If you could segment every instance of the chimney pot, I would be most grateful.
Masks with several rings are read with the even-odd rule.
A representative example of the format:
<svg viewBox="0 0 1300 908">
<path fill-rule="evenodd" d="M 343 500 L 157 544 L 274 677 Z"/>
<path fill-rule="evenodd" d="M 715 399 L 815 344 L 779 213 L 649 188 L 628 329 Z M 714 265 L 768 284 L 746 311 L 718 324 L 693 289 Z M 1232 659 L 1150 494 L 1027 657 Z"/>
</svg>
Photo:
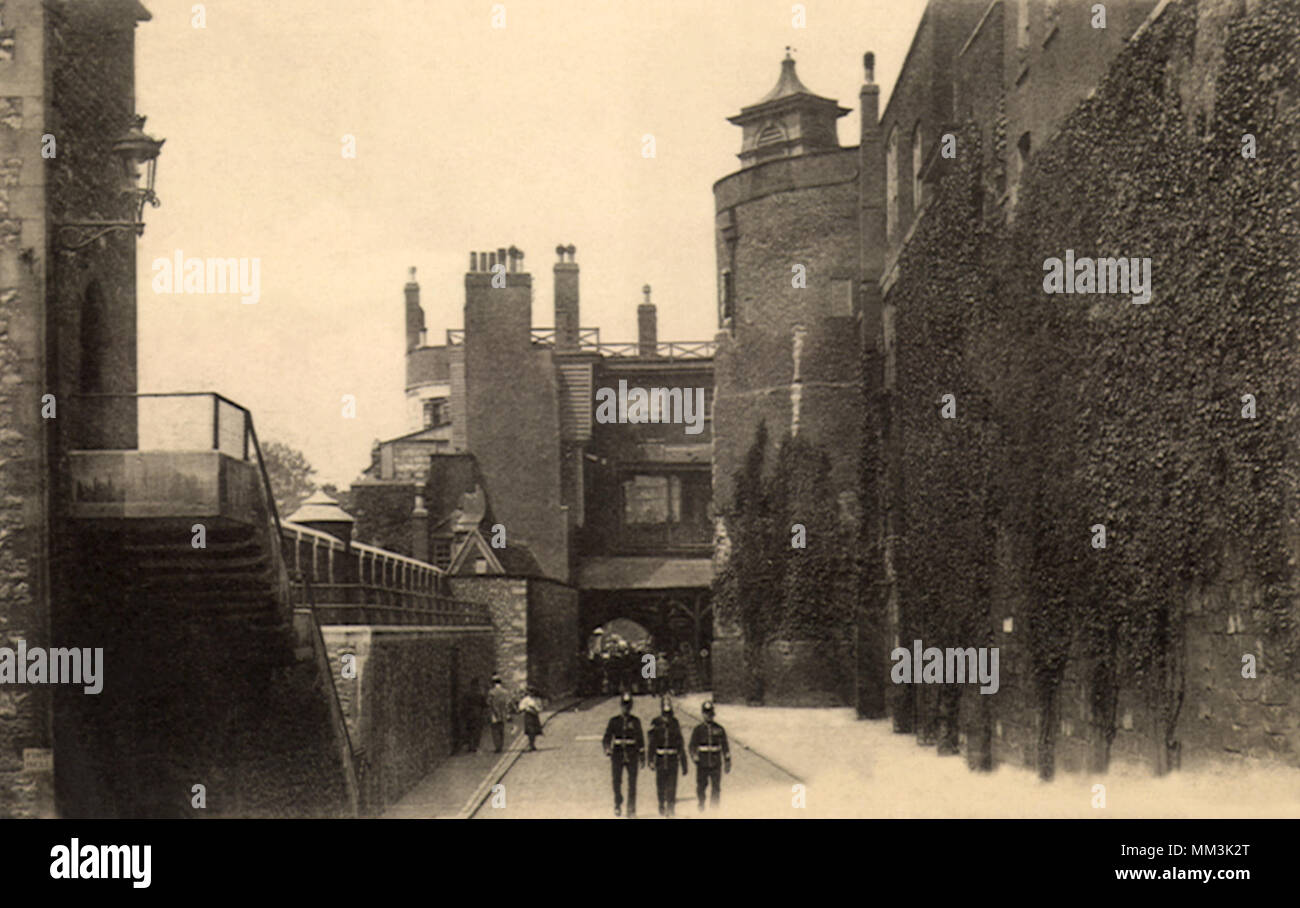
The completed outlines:
<svg viewBox="0 0 1300 908">
<path fill-rule="evenodd" d="M 647 284 L 643 286 L 642 290 L 646 300 L 638 305 L 638 356 L 652 357 L 657 354 L 657 314 L 656 307 L 650 301 L 651 286 Z"/>
<path fill-rule="evenodd" d="M 571 261 L 575 247 L 561 244 L 556 247 L 558 260 L 553 267 L 554 277 L 554 303 L 556 338 L 556 349 L 561 350 L 578 350 L 580 346 L 579 341 L 579 275 L 577 266 Z"/>
</svg>

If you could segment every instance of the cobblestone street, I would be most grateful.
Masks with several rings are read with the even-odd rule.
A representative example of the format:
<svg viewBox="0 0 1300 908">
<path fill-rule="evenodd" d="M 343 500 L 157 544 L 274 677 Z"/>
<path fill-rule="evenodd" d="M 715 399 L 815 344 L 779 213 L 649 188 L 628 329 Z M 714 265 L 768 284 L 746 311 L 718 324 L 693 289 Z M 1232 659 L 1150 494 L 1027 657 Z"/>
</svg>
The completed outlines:
<svg viewBox="0 0 1300 908">
<path fill-rule="evenodd" d="M 1006 765 L 991 773 L 971 773 L 962 756 L 940 757 L 933 747 L 919 747 L 913 735 L 894 734 L 888 721 L 861 721 L 848 709 L 786 709 L 719 704 L 716 718 L 727 728 L 733 760 L 732 773 L 724 776 L 721 808 L 705 810 L 704 817 L 749 818 L 1085 818 L 1300 817 L 1295 771 L 1274 767 L 1226 767 L 1155 777 L 1144 767 L 1119 765 L 1103 776 L 1061 772 L 1053 782 L 1042 782 L 1028 769 Z M 522 753 L 504 776 L 506 807 L 493 808 L 489 797 L 474 811 L 474 818 L 613 818 L 609 765 L 600 748 L 606 721 L 618 712 L 615 698 L 609 698 L 558 714 L 547 726 L 536 753 Z M 657 818 L 653 772 L 642 769 L 638 776 L 638 816 Z M 699 817 L 694 795 L 695 769 L 687 777 L 678 776 L 677 817 Z M 677 714 L 686 738 L 697 722 L 705 694 L 693 694 L 676 701 Z M 647 730 L 658 708 L 657 698 L 641 696 L 633 709 Z M 408 798 L 390 816 L 436 816 Z M 1105 784 L 1105 807 L 1094 806 L 1097 783 Z M 795 784 L 803 784 L 804 808 L 794 807 Z"/>
<path fill-rule="evenodd" d="M 611 697 L 579 710 L 558 714 L 546 727 L 535 753 L 522 753 L 504 778 L 505 808 L 493 808 L 489 797 L 473 816 L 477 818 L 614 818 L 609 761 L 603 754 L 601 740 L 608 719 L 618 713 L 617 700 Z M 802 812 L 792 807 L 792 787 L 797 780 L 760 756 L 731 743 L 732 772 L 723 775 L 721 806 L 706 809 L 704 817 L 797 817 Z M 638 771 L 637 813 L 640 818 L 658 818 L 654 771 L 648 768 Z M 691 766 L 689 776 L 678 775 L 676 815 L 680 818 L 700 817 L 695 798 L 695 768 Z M 651 720 L 658 711 L 658 698 L 650 696 L 637 697 L 633 711 L 648 732 Z M 684 738 L 688 738 L 699 716 L 678 711 Z M 720 709 L 720 720 L 725 724 L 725 713 Z"/>
</svg>

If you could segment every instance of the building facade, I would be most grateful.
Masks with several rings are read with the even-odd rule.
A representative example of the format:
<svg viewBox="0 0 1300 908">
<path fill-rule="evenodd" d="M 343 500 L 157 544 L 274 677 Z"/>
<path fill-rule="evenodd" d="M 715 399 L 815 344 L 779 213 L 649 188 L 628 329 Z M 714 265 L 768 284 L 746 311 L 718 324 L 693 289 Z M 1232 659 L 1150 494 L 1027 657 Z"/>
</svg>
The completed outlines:
<svg viewBox="0 0 1300 908">
<path fill-rule="evenodd" d="M 555 664 L 556 636 L 564 636 L 569 673 L 593 631 L 617 617 L 633 619 L 649 630 L 657 647 L 691 663 L 702 678 L 712 643 L 710 600 L 712 533 L 713 343 L 660 341 L 650 286 L 637 306 L 638 338 L 631 342 L 603 343 L 598 328 L 581 327 L 579 277 L 575 247 L 560 245 L 552 271 L 555 327 L 533 327 L 531 278 L 516 247 L 471 253 L 465 284 L 464 328 L 448 330 L 444 345 L 428 345 L 419 285 L 412 280 L 403 290 L 407 333 L 407 397 L 411 433 L 377 444 L 370 468 L 354 483 L 349 498 L 360 538 L 426 559 L 452 572 L 457 595 L 492 603 L 514 643 L 502 670 L 554 694 L 563 690 Z"/>
<path fill-rule="evenodd" d="M 6 4 L 0 40 L 0 94 L 6 112 L 0 124 L 5 243 L 0 251 L 0 495 L 0 603 L 5 645 L 47 646 L 68 634 L 53 606 L 60 601 L 61 560 L 75 556 L 61 549 L 59 540 L 70 494 L 66 454 L 77 442 L 126 433 L 120 440 L 128 445 L 134 432 L 133 402 L 92 416 L 75 413 L 73 395 L 136 391 L 134 233 L 117 232 L 99 239 L 76 224 L 124 218 L 122 164 L 112 147 L 132 125 L 134 113 L 134 29 L 150 15 L 136 0 L 99 0 L 83 3 L 18 0 Z M 0 691 L 0 815 L 51 816 L 56 812 L 53 779 L 54 698 L 48 687 L 6 688 Z"/>
<path fill-rule="evenodd" d="M 817 607 L 830 624 L 846 624 L 844 634 L 802 632 L 817 622 L 785 619 L 800 610 L 799 560 L 777 532 L 739 546 L 764 548 L 787 592 L 765 607 L 774 617 L 746 615 L 744 584 L 719 622 L 717 696 L 789 704 L 854 703 L 862 716 L 886 715 L 888 654 L 896 642 L 900 602 L 896 571 L 904 508 L 897 364 L 897 305 L 889 295 L 901 255 L 938 184 L 960 155 L 980 156 L 984 185 L 975 202 L 992 217 L 1013 220 L 1021 177 L 1034 151 L 1095 88 L 1119 52 L 1157 4 L 1150 1 L 1107 4 L 1101 19 L 1085 4 L 1046 0 L 935 0 L 927 5 L 883 113 L 870 52 L 859 97 L 861 132 L 856 147 L 840 147 L 834 122 L 847 111 L 803 86 L 787 53 L 775 88 L 729 120 L 743 129 L 739 170 L 714 184 L 719 315 L 713 484 L 718 521 L 717 576 L 724 585 L 753 566 L 737 548 L 746 508 L 736 491 L 748 465 L 761 461 L 768 497 L 790 481 L 780 448 L 799 438 L 810 456 L 825 454 L 831 493 L 842 506 L 842 520 L 826 529 L 835 540 L 808 539 L 806 553 L 835 548 L 848 538 L 856 552 L 852 584 L 827 583 Z M 964 123 L 976 124 L 978 141 L 958 148 L 957 137 Z M 796 521 L 804 505 L 785 507 L 782 519 Z M 761 430 L 765 451 L 753 451 Z"/>
</svg>

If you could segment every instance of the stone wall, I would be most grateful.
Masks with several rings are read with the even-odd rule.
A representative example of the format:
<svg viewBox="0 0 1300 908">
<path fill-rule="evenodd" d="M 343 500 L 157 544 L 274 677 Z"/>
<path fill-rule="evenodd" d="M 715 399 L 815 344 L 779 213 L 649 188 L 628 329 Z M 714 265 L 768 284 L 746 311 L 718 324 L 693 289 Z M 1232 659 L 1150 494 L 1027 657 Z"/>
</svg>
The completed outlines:
<svg viewBox="0 0 1300 908">
<path fill-rule="evenodd" d="M 489 608 L 496 633 L 496 659 L 494 671 L 500 674 L 506 688 L 516 692 L 528 684 L 528 610 L 529 596 L 527 579 L 493 576 L 449 576 L 448 580 L 453 598 L 484 604 Z"/>
<path fill-rule="evenodd" d="M 322 627 L 337 689 L 354 750 L 361 756 L 360 783 L 365 814 L 377 814 L 401 797 L 452 753 L 458 723 L 462 720 L 460 700 L 474 681 L 485 686 L 492 673 L 496 654 L 492 629 L 362 627 L 337 625 Z M 344 672 L 344 655 L 354 656 L 354 671 Z"/>
<path fill-rule="evenodd" d="M 45 12 L 39 0 L 10 0 L 0 6 L 4 26 L 12 36 L 12 49 L 0 64 L 0 200 L 0 645 L 11 646 L 24 639 L 31 645 L 48 645 L 49 635 L 45 573 L 45 541 L 48 527 L 42 499 L 46 470 L 41 409 L 46 362 L 44 340 L 46 247 L 45 172 L 40 151 L 44 131 L 44 52 Z M 0 817 L 53 815 L 52 779 L 49 774 L 23 771 L 23 750 L 51 747 L 50 698 L 44 690 L 0 688 Z"/>
<path fill-rule="evenodd" d="M 1296 275 L 1300 258 L 1291 225 L 1300 212 L 1296 126 L 1300 119 L 1300 11 L 1290 2 L 1220 3 L 1171 3 L 1118 53 L 1094 93 L 1060 121 L 1060 131 L 1034 149 L 1006 206 L 981 204 L 999 157 L 988 152 L 1000 124 L 972 120 L 961 127 L 958 147 L 983 151 L 954 159 L 901 254 L 885 305 L 897 313 L 897 417 L 902 440 L 886 454 L 902 476 L 892 508 L 905 516 L 897 544 L 900 608 L 891 628 L 902 644 L 1000 647 L 1000 688 L 995 695 L 898 686 L 890 702 L 897 728 L 951 753 L 960 745 L 975 768 L 1009 761 L 1053 772 L 1102 771 L 1113 762 L 1136 762 L 1159 773 L 1189 765 L 1248 760 L 1300 765 L 1300 656 L 1294 583 L 1297 550 L 1294 440 L 1297 422 Z M 1150 257 L 1152 300 L 1135 306 L 1126 294 L 1055 297 L 1044 292 L 1044 263 L 1071 248 L 1079 256 Z M 958 85 L 958 109 L 987 117 L 993 98 L 977 86 Z M 956 417 L 943 418 L 936 403 L 945 392 L 955 395 Z"/>
<path fill-rule="evenodd" d="M 529 685 L 538 687 L 548 699 L 572 693 L 577 683 L 576 655 L 580 646 L 577 590 L 565 584 L 541 578 L 460 575 L 447 578 L 454 598 L 488 605 L 496 632 L 496 653 L 494 671 L 500 674 L 507 689 L 517 693 Z"/>
<path fill-rule="evenodd" d="M 528 584 L 528 615 L 527 638 L 529 683 L 539 689 L 544 697 L 553 699 L 574 692 L 577 682 L 577 658 L 581 645 L 578 617 L 578 591 L 570 586 L 543 579 L 529 579 Z"/>
<path fill-rule="evenodd" d="M 801 387 L 800 420 L 803 432 L 816 440 L 825 440 L 831 431 L 853 432 L 862 415 L 853 317 L 833 317 L 833 291 L 847 280 L 851 297 L 856 274 L 858 193 L 855 149 L 773 161 L 734 173 L 715 184 L 718 268 L 732 270 L 735 304 L 733 330 L 720 333 L 715 361 L 714 430 L 714 504 L 724 514 L 731 508 L 733 475 L 752 443 L 758 422 L 766 420 L 771 455 L 792 420 L 791 387 L 795 372 L 795 325 L 804 328 L 799 353 Z M 856 488 L 856 450 L 846 450 L 832 461 L 837 488 Z M 806 288 L 792 286 L 795 264 L 805 268 Z"/>
<path fill-rule="evenodd" d="M 782 443 L 792 432 L 826 456 L 830 498 L 843 500 L 856 519 L 860 479 L 858 446 L 842 444 L 844 438 L 858 438 L 865 430 L 856 311 L 861 302 L 858 284 L 859 224 L 858 153 L 852 148 L 769 161 L 731 174 L 714 185 L 718 272 L 731 271 L 734 315 L 719 334 L 715 365 L 713 472 L 713 511 L 721 517 L 718 534 L 730 540 L 730 554 L 714 560 L 721 578 L 729 558 L 749 559 L 739 528 L 737 481 L 764 425 L 764 480 L 776 475 Z M 800 609 L 793 600 L 802 595 L 827 614 L 837 606 L 820 578 L 809 584 L 784 582 L 782 594 L 762 593 L 772 620 L 763 622 L 783 630 L 766 643 L 760 665 L 746 667 L 744 638 L 716 637 L 713 682 L 719 699 L 766 697 L 782 703 L 852 702 L 852 687 L 815 654 L 823 647 L 805 621 L 784 619 Z M 737 591 L 721 581 L 714 598 L 722 613 L 755 594 Z M 755 622 L 744 623 L 747 633 L 760 633 Z"/>
</svg>

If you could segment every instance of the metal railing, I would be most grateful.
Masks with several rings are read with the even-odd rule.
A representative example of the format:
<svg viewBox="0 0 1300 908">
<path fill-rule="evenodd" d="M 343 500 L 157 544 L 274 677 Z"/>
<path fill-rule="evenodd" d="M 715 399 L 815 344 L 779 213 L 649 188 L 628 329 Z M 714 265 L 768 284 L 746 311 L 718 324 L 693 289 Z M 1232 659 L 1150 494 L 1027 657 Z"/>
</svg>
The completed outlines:
<svg viewBox="0 0 1300 908">
<path fill-rule="evenodd" d="M 349 543 L 324 532 L 288 521 L 283 527 L 282 538 L 285 559 L 299 589 L 309 585 L 315 608 L 325 624 L 392 624 L 458 626 L 491 626 L 491 614 L 484 604 L 455 599 L 448 594 L 444 572 L 435 565 L 377 547 L 353 541 Z"/>
<path fill-rule="evenodd" d="M 599 328 L 579 328 L 577 349 L 611 357 L 642 357 L 641 346 L 635 342 L 601 343 Z M 717 344 L 712 341 L 669 341 L 655 344 L 653 357 L 675 361 L 712 358 L 715 354 Z M 556 329 L 552 327 L 530 328 L 530 338 L 533 344 L 545 346 L 556 346 Z M 446 334 L 447 346 L 459 346 L 465 343 L 465 329 L 447 329 Z"/>
<path fill-rule="evenodd" d="M 314 606 L 323 623 L 414 624 L 429 626 L 489 627 L 493 624 L 487 608 L 480 604 L 422 592 L 364 583 L 312 583 Z"/>
</svg>

